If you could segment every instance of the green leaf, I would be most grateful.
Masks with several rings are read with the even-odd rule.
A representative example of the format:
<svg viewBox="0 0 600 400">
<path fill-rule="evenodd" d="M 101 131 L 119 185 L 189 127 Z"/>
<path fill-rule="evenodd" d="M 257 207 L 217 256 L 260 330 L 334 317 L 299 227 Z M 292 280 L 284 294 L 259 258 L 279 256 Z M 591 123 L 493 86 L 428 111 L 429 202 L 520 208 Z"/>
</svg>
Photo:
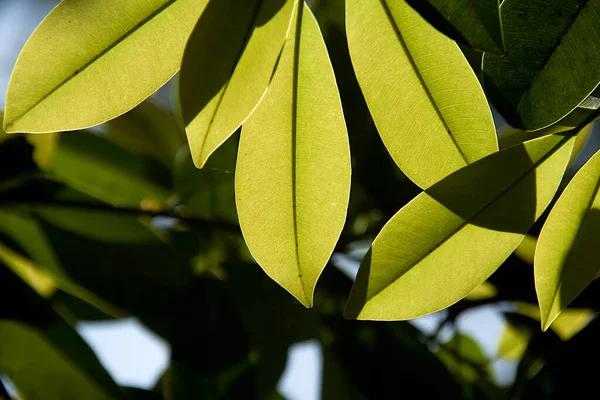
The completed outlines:
<svg viewBox="0 0 600 400">
<path fill-rule="evenodd" d="M 300 1 L 289 39 L 285 44 L 278 67 L 267 95 L 243 128 L 240 140 L 235 180 L 237 211 L 244 238 L 251 253 L 267 274 L 307 307 L 312 307 L 314 287 L 332 253 L 344 225 L 349 199 L 351 166 L 347 133 L 335 78 L 317 22 L 307 5 Z"/>
<path fill-rule="evenodd" d="M 536 289 L 542 317 L 542 327 L 545 331 L 554 320 L 594 279 L 600 269 L 595 261 L 597 248 L 596 240 L 600 232 L 600 197 L 599 193 L 600 179 L 600 152 L 598 152 L 584 165 L 571 181 L 553 208 L 541 232 L 535 255 L 534 265 Z"/>
<path fill-rule="evenodd" d="M 127 206 L 140 207 L 143 202 L 162 205 L 170 195 L 169 188 L 171 184 L 169 171 L 157 162 L 149 158 L 139 157 L 96 135 L 84 132 L 62 134 L 60 143 L 47 169 L 56 179 L 81 192 L 116 206 Z"/>
<path fill-rule="evenodd" d="M 504 54 L 504 46 L 499 12 L 500 0 L 406 0 L 410 5 L 416 9 L 426 20 L 443 33 L 455 40 L 465 44 L 475 49 L 498 54 Z"/>
<path fill-rule="evenodd" d="M 82 129 L 110 120 L 132 109 L 158 89 L 178 71 L 186 42 L 198 17 L 205 7 L 207 0 L 133 0 L 124 2 L 120 0 L 64 0 L 38 26 L 19 55 L 8 86 L 4 124 L 6 132 L 51 132 Z"/>
<path fill-rule="evenodd" d="M 347 0 L 346 5 L 346 25 L 350 53 L 357 78 L 380 135 L 391 156 L 403 172 L 420 187 L 426 188 L 453 172 L 497 150 L 496 134 L 491 114 L 483 92 L 475 75 L 456 44 L 433 28 L 402 0 Z"/>
<path fill-rule="evenodd" d="M 187 44 L 183 59 L 179 90 L 182 112 L 192 156 L 196 166 L 203 167 L 210 155 L 238 129 L 254 110 L 264 95 L 273 74 L 289 26 L 293 0 L 221 0 L 210 2 L 197 24 Z"/>
<path fill-rule="evenodd" d="M 441 346 L 437 354 L 453 374 L 460 378 L 460 381 L 475 383 L 482 379 L 489 380 L 491 377 L 489 366 L 489 361 L 481 348 L 477 342 L 469 336 L 462 334 L 456 334 L 450 341 Z"/>
<path fill-rule="evenodd" d="M 556 0 L 544 2 L 535 2 L 527 0 L 504 0 L 501 9 L 506 47 L 509 51 L 505 57 L 486 53 L 483 59 L 484 85 L 490 99 L 511 125 L 529 130 L 537 130 L 548 126 L 560 120 L 583 102 L 600 82 L 600 71 L 596 67 L 600 61 L 600 55 L 581 44 L 587 43 L 600 35 L 600 0 Z"/>
<path fill-rule="evenodd" d="M 102 366 L 92 351 L 73 329 L 24 283 L 0 263 L 0 303 L 12 305 L 1 309 L 0 314 L 0 341 L 2 348 L 0 355 L 0 373 L 6 373 L 26 399 L 118 399 L 122 397 L 117 386 Z"/>
<path fill-rule="evenodd" d="M 552 135 L 521 144 L 491 155 L 454 173 L 415 198 L 403 208 L 385 225 L 364 258 L 345 310 L 346 316 L 351 318 L 381 320 L 401 320 L 419 317 L 448 307 L 466 296 L 492 274 L 522 241 L 527 231 L 548 205 L 555 193 L 565 170 L 575 138 L 570 136 Z"/>
<path fill-rule="evenodd" d="M 48 134 L 36 135 L 27 135 L 27 141 L 34 147 L 33 158 L 35 162 L 41 170 L 47 170 L 57 150 L 60 137 L 57 133 L 46 133 Z"/>
</svg>

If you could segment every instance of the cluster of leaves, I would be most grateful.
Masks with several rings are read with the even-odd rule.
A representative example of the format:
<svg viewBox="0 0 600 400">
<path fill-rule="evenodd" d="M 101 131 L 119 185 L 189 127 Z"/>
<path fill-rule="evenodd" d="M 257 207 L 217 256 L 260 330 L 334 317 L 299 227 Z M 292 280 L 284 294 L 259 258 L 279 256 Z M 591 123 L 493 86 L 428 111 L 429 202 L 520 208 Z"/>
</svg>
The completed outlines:
<svg viewBox="0 0 600 400">
<path fill-rule="evenodd" d="M 0 370 L 11 378 L 25 398 L 277 398 L 275 388 L 292 342 L 319 338 L 324 348 L 323 398 L 379 398 L 403 384 L 433 398 L 501 398 L 508 393 L 494 385 L 485 355 L 470 338 L 459 334 L 443 345 L 402 322 L 380 324 L 347 322 L 340 315 L 367 320 L 407 320 L 449 307 L 449 323 L 471 306 L 506 300 L 519 301 L 502 342 L 500 356 L 520 360 L 519 373 L 509 395 L 535 398 L 559 394 L 587 375 L 569 361 L 584 354 L 598 327 L 595 320 L 583 330 L 600 304 L 584 290 L 596 277 L 593 242 L 599 228 L 600 155 L 593 155 L 566 186 L 565 175 L 589 134 L 599 103 L 590 95 L 600 81 L 594 50 L 600 1 L 464 0 L 321 0 L 309 5 L 301 0 L 63 0 L 38 27 L 21 52 L 9 83 L 3 129 L 44 135 L 2 136 L 0 182 L 0 297 L 9 305 L 0 315 Z M 154 392 L 120 390 L 72 328 L 77 321 L 110 319 L 133 315 L 172 344 L 172 363 Z M 347 259 L 356 259 L 351 247 L 375 236 L 353 284 L 335 268 L 326 268 L 334 251 Z M 148 98 L 180 70 L 175 114 Z M 515 129 L 496 134 L 488 99 Z M 253 265 L 254 261 L 297 300 L 287 295 Z M 534 281 L 541 313 L 532 312 Z M 570 302 L 585 310 L 576 310 L 560 315 Z"/>
</svg>

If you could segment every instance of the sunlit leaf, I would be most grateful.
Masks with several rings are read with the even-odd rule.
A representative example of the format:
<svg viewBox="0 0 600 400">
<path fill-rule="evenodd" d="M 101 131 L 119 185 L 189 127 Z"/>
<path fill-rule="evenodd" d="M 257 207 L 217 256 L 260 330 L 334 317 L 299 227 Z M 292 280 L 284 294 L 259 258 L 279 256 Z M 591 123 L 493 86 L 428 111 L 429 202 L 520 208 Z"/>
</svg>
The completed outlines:
<svg viewBox="0 0 600 400">
<path fill-rule="evenodd" d="M 186 41 L 208 0 L 102 0 L 65 0 L 60 3 L 35 30 L 20 54 L 8 85 L 4 125 L 6 132 L 51 132 L 80 129 L 96 125 L 116 117 L 132 109 L 168 81 L 179 69 Z"/>
<path fill-rule="evenodd" d="M 295 20 L 268 93 L 259 107 L 243 127 L 239 146 L 235 180 L 237 210 L 242 231 L 250 252 L 269 276 L 276 281 L 307 307 L 312 306 L 314 290 L 317 280 L 331 255 L 344 225 L 350 192 L 350 154 L 346 128 L 335 78 L 317 22 L 307 5 L 300 1 L 295 16 Z"/>
<path fill-rule="evenodd" d="M 500 54 L 504 52 L 504 46 L 499 12 L 500 0 L 406 0 L 413 7 L 429 22 L 439 30 L 456 41 L 466 44 L 475 49 Z"/>
<path fill-rule="evenodd" d="M 600 54 L 581 44 L 587 43 L 600 35 L 600 0 L 559 0 L 540 2 L 525 0 L 504 0 L 501 6 L 505 43 L 508 52 L 504 57 L 486 53 L 483 61 L 484 85 L 490 99 L 511 125 L 530 130 L 537 130 L 557 122 L 583 102 L 600 82 L 600 71 L 596 67 L 600 61 Z"/>
<path fill-rule="evenodd" d="M 395 215 L 381 231 L 363 260 L 345 311 L 346 316 L 351 318 L 381 320 L 397 320 L 414 318 L 440 310 L 457 302 L 486 280 L 518 246 L 530 227 L 546 208 L 554 195 L 564 173 L 575 138 L 567 136 L 552 135 L 521 144 L 491 155 L 454 173 L 415 198 Z"/>
<path fill-rule="evenodd" d="M 592 281 L 600 269 L 596 261 L 597 238 L 600 233 L 600 198 L 599 194 L 600 176 L 600 152 L 594 155 L 580 170 L 571 181 L 553 208 L 541 232 L 536 251 L 534 266 L 536 287 L 542 318 L 542 326 L 545 331 L 552 322 Z"/>
<path fill-rule="evenodd" d="M 432 27 L 415 11 L 402 0 L 347 0 L 346 5 L 346 27 L 350 52 L 356 75 L 379 133 L 391 156 L 405 174 L 419 186 L 426 188 L 453 172 L 497 150 L 496 134 L 491 114 L 482 90 L 476 77 L 457 45 Z"/>
<path fill-rule="evenodd" d="M 179 92 L 183 117 L 193 159 L 196 166 L 203 167 L 210 155 L 237 130 L 253 111 L 263 96 L 271 79 L 289 27 L 293 0 L 221 0 L 210 2 L 194 29 L 186 47 L 179 84 Z"/>
</svg>

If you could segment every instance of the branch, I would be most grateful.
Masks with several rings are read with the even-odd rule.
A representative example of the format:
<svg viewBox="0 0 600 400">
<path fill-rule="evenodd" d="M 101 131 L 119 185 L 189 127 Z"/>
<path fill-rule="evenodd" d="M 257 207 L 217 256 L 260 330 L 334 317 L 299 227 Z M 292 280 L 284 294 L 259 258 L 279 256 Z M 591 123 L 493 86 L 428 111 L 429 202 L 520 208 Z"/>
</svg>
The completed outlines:
<svg viewBox="0 0 600 400">
<path fill-rule="evenodd" d="M 71 201 L 67 200 L 62 201 L 36 200 L 12 201 L 10 200 L 6 201 L 0 200 L 0 206 L 17 207 L 30 207 L 65 208 L 78 209 L 92 211 L 102 211 L 126 215 L 173 218 L 183 222 L 194 228 L 217 230 L 230 233 L 240 234 L 240 228 L 236 225 L 225 221 L 209 220 L 200 218 L 185 216 L 174 210 L 156 210 L 127 207 L 118 207 L 107 204 Z"/>
</svg>

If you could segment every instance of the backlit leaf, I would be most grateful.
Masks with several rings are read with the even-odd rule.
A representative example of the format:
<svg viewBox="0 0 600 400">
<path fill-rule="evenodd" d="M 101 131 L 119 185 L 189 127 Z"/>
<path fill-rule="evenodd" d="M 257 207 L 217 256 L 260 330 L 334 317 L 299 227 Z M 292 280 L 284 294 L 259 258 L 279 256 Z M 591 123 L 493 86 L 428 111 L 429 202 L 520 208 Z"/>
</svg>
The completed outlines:
<svg viewBox="0 0 600 400">
<path fill-rule="evenodd" d="M 158 89 L 178 71 L 186 41 L 208 0 L 64 0 L 42 22 L 31 36 L 19 56 L 8 86 L 4 124 L 6 132 L 50 132 L 81 129 L 102 123 L 129 111 Z"/>
<path fill-rule="evenodd" d="M 505 43 L 508 53 L 504 56 L 485 53 L 483 61 L 484 85 L 490 99 L 511 125 L 529 130 L 541 129 L 558 121 L 582 103 L 600 82 L 600 72 L 596 66 L 600 61 L 600 53 L 582 45 L 600 36 L 600 0 L 558 0 L 539 2 L 527 0 L 504 0 L 501 6 Z"/>
<path fill-rule="evenodd" d="M 504 47 L 500 22 L 499 10 L 500 0 L 406 0 L 413 7 L 436 28 L 454 40 L 466 44 L 475 49 L 499 54 L 503 53 Z"/>
<path fill-rule="evenodd" d="M 351 58 L 357 78 L 380 135 L 391 156 L 405 174 L 419 186 L 426 188 L 453 172 L 497 150 L 496 134 L 491 114 L 482 90 L 476 77 L 457 45 L 431 26 L 403 0 L 347 0 L 346 5 L 346 27 Z"/>
<path fill-rule="evenodd" d="M 568 304 L 574 300 L 596 276 L 600 269 L 596 261 L 597 239 L 600 232 L 600 197 L 599 193 L 600 177 L 600 152 L 594 155 L 580 170 L 571 181 L 553 208 L 541 232 L 535 255 L 534 265 L 536 289 L 541 312 L 543 330 L 547 329 L 552 322 Z"/>
<path fill-rule="evenodd" d="M 259 107 L 243 127 L 239 146 L 235 181 L 237 210 L 243 235 L 251 253 L 267 274 L 306 306 L 310 308 L 316 282 L 333 251 L 344 224 L 349 200 L 350 182 L 350 154 L 346 128 L 335 78 L 317 22 L 309 8 L 301 1 L 291 31 L 269 91 Z"/>
<path fill-rule="evenodd" d="M 491 155 L 454 173 L 415 198 L 397 213 L 383 228 L 363 260 L 344 313 L 351 318 L 379 320 L 400 320 L 414 318 L 448 307 L 466 296 L 493 273 L 520 243 L 530 227 L 548 205 L 555 193 L 565 170 L 575 138 L 568 136 L 553 135 L 521 144 Z"/>
<path fill-rule="evenodd" d="M 210 155 L 235 132 L 254 110 L 266 91 L 283 45 L 290 22 L 293 0 L 221 0 L 210 2 L 194 29 L 186 47 L 179 84 L 179 92 L 183 117 L 194 163 L 202 168 Z"/>
</svg>

